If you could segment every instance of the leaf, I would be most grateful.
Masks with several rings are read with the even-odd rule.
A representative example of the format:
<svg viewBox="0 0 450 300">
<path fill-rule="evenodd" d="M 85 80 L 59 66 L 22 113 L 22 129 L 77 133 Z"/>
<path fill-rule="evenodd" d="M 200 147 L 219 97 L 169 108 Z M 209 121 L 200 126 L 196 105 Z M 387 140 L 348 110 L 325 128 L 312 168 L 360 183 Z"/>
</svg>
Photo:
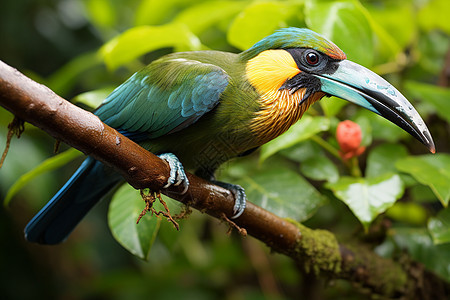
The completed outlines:
<svg viewBox="0 0 450 300">
<path fill-rule="evenodd" d="M 312 159 L 318 155 L 325 155 L 325 154 L 321 147 L 315 142 L 311 140 L 306 141 L 302 142 L 291 147 L 280 151 L 280 154 L 294 161 L 302 163 L 307 160 Z"/>
<path fill-rule="evenodd" d="M 447 206 L 450 198 L 450 154 L 440 154 L 416 156 L 411 156 L 400 160 L 395 164 L 396 168 L 403 172 L 407 173 L 414 177 L 419 183 L 429 186 L 436 196 L 445 207 Z"/>
<path fill-rule="evenodd" d="M 186 25 L 178 23 L 170 23 L 170 24 L 158 26 L 140 26 L 132 28 L 119 35 L 108 42 L 100 49 L 100 53 L 108 67 L 113 70 L 135 59 L 144 54 L 154 50 L 166 47 L 174 47 L 178 49 L 189 50 L 199 50 L 201 46 L 199 39 L 190 31 Z"/>
<path fill-rule="evenodd" d="M 447 18 L 450 13 L 450 2 L 447 0 L 431 0 L 426 3 L 419 12 L 418 16 L 418 20 L 421 27 L 428 31 L 435 29 L 440 29 L 450 35 L 450 23 Z"/>
<path fill-rule="evenodd" d="M 354 122 L 358 124 L 361 128 L 362 134 L 361 146 L 367 146 L 371 145 L 373 139 L 372 132 L 372 125 L 369 119 L 363 116 L 364 117 L 359 117 L 355 118 Z"/>
<path fill-rule="evenodd" d="M 163 1 L 159 0 L 142 0 L 136 10 L 135 15 L 135 26 L 146 25 L 158 25 L 169 21 L 174 15 L 177 10 L 182 9 L 187 5 L 191 5 L 185 0 L 167 0 Z"/>
<path fill-rule="evenodd" d="M 373 35 L 370 25 L 365 15 L 364 8 L 360 5 L 356 5 L 355 2 L 346 1 L 330 2 L 323 2 L 315 0 L 306 1 L 305 10 L 305 21 L 309 28 L 324 35 L 331 40 L 337 45 L 346 53 L 348 58 L 369 68 L 373 63 L 374 52 Z"/>
<path fill-rule="evenodd" d="M 145 203 L 142 198 L 139 191 L 124 183 L 117 191 L 114 195 L 109 206 L 108 217 L 108 224 L 115 239 L 126 249 L 136 256 L 144 260 L 147 260 L 150 249 L 156 237 L 160 225 L 161 219 L 149 213 L 142 217 L 138 225 L 136 221 L 141 212 L 145 207 Z"/>
<path fill-rule="evenodd" d="M 437 273 L 448 281 L 450 281 L 450 243 L 435 245 L 432 240 L 432 239 L 426 230 L 414 228 L 394 228 L 390 231 L 394 232 L 393 238 L 396 244 L 397 248 L 403 249 L 407 249 L 413 260 L 423 263 L 427 269 Z"/>
<path fill-rule="evenodd" d="M 397 202 L 386 211 L 386 216 L 394 220 L 404 223 L 408 223 L 412 225 L 417 225 L 422 226 L 426 224 L 428 219 L 427 213 L 426 209 L 422 206 L 416 203 L 412 202 Z"/>
<path fill-rule="evenodd" d="M 374 148 L 369 154 L 367 160 L 366 177 L 371 178 L 379 176 L 388 173 L 394 173 L 398 170 L 395 167 L 395 162 L 400 159 L 406 157 L 408 154 L 406 147 L 400 144 L 383 144 Z"/>
<path fill-rule="evenodd" d="M 227 33 L 227 37 L 230 44 L 242 50 L 250 48 L 254 44 L 266 36 L 273 33 L 277 29 L 284 27 L 287 27 L 286 21 L 292 14 L 296 12 L 295 6 L 273 1 L 269 2 L 258 2 L 248 6 L 234 19 Z"/>
<path fill-rule="evenodd" d="M 364 6 L 370 13 L 370 17 L 369 21 L 374 31 L 379 35 L 378 30 L 373 27 L 378 26 L 386 33 L 381 33 L 381 43 L 378 46 L 379 51 L 386 51 L 382 48 L 389 48 L 389 44 L 392 43 L 392 48 L 397 50 L 393 54 L 397 54 L 411 43 L 415 36 L 417 29 L 417 23 L 415 19 L 415 8 L 413 2 L 406 0 L 401 1 L 385 1 L 382 6 L 375 3 L 365 3 Z M 385 34 L 389 36 L 387 42 L 382 39 Z M 391 58 L 396 59 L 393 55 Z"/>
<path fill-rule="evenodd" d="M 336 182 L 339 177 L 339 172 L 336 166 L 327 156 L 323 155 L 316 155 L 304 161 L 300 165 L 300 169 L 303 174 L 308 177 L 314 180 L 326 180 L 330 182 Z"/>
<path fill-rule="evenodd" d="M 293 125 L 283 134 L 277 138 L 267 143 L 261 147 L 260 161 L 263 162 L 269 157 L 281 150 L 286 149 L 296 144 L 308 139 L 314 135 L 320 132 L 328 130 L 330 123 L 329 119 L 323 117 L 319 117 L 303 116 L 303 118 L 299 121 Z"/>
<path fill-rule="evenodd" d="M 98 27 L 113 27 L 117 21 L 117 17 L 116 12 L 113 5 L 110 1 L 106 0 L 90 0 L 88 1 L 84 1 L 88 14 L 89 12 L 90 20 Z"/>
<path fill-rule="evenodd" d="M 341 110 L 341 109 L 349 103 L 348 101 L 333 96 L 333 97 L 328 98 L 328 97 L 323 98 L 319 103 L 324 112 L 324 114 L 328 117 L 332 117 L 337 115 Z"/>
<path fill-rule="evenodd" d="M 450 208 L 447 207 L 446 209 L 440 211 L 436 217 L 430 218 L 428 225 L 428 229 L 432 237 L 434 244 L 439 244 L 450 243 Z"/>
<path fill-rule="evenodd" d="M 407 132 L 406 132 L 396 125 L 380 116 L 369 111 L 365 109 L 360 109 L 354 117 L 355 122 L 356 122 L 362 127 L 364 126 L 363 122 L 368 122 L 370 129 L 371 140 L 376 140 L 378 139 L 393 143 L 403 138 L 410 137 Z M 366 133 L 366 129 L 362 128 L 364 133 Z M 365 139 L 363 135 L 363 140 Z"/>
<path fill-rule="evenodd" d="M 403 184 L 399 176 L 395 174 L 386 174 L 375 178 L 364 178 L 342 177 L 335 183 L 326 184 L 326 187 L 332 190 L 336 197 L 345 202 L 363 225 L 366 230 L 369 225 L 376 217 L 394 204 L 397 199 L 401 197 L 404 191 Z"/>
<path fill-rule="evenodd" d="M 430 76 L 437 78 L 439 77 L 446 62 L 446 55 L 448 50 L 450 46 L 450 40 L 448 35 L 442 32 L 438 31 L 432 31 L 426 34 L 421 34 L 420 39 L 416 42 L 418 42 L 417 47 L 420 54 L 418 58 L 417 69 L 415 77 L 420 80 L 429 81 Z M 418 78 L 416 76 L 419 75 Z"/>
<path fill-rule="evenodd" d="M 55 72 L 47 79 L 46 85 L 57 94 L 63 95 L 67 93 L 78 83 L 80 78 L 89 70 L 96 66 L 100 65 L 101 61 L 98 56 L 96 52 L 88 52 L 78 56 L 74 58 Z"/>
<path fill-rule="evenodd" d="M 301 176 L 288 168 L 284 168 L 278 163 L 267 162 L 262 169 L 254 173 L 248 173 L 237 182 L 244 188 L 249 201 L 266 209 L 283 218 L 289 218 L 297 220 L 301 222 L 310 217 L 316 210 L 316 209 L 324 204 L 325 198 L 309 183 Z"/>
<path fill-rule="evenodd" d="M 65 165 L 76 158 L 84 154 L 75 149 L 70 149 L 45 160 L 40 164 L 36 167 L 21 176 L 9 189 L 5 197 L 4 202 L 4 206 L 8 206 L 12 198 L 28 183 L 37 177 L 45 173 L 56 169 L 61 167 Z"/>
<path fill-rule="evenodd" d="M 98 107 L 103 101 L 114 89 L 113 87 L 109 87 L 82 93 L 73 98 L 72 101 L 73 103 L 82 104 L 92 109 Z"/>
<path fill-rule="evenodd" d="M 434 112 L 438 114 L 443 120 L 450 122 L 450 88 L 446 88 L 414 81 L 405 81 L 405 87 L 406 92 L 411 98 L 415 99 L 419 99 L 422 101 L 432 105 L 434 109 Z"/>
<path fill-rule="evenodd" d="M 188 26 L 191 32 L 197 35 L 201 33 L 215 24 L 236 14 L 243 8 L 247 1 L 209 1 L 207 2 L 192 6 L 178 14 L 174 20 L 174 22 L 185 24 Z"/>
<path fill-rule="evenodd" d="M 397 40 L 391 35 L 390 31 L 385 30 L 381 25 L 379 19 L 378 21 L 377 16 L 372 16 L 366 8 L 358 1 L 352 1 L 354 4 L 365 17 L 370 25 L 371 29 L 375 34 L 377 38 L 377 47 L 379 51 L 383 52 L 393 60 L 397 59 L 398 54 L 403 51 L 403 47 L 399 45 Z M 403 23 L 402 26 L 406 26 Z"/>
</svg>

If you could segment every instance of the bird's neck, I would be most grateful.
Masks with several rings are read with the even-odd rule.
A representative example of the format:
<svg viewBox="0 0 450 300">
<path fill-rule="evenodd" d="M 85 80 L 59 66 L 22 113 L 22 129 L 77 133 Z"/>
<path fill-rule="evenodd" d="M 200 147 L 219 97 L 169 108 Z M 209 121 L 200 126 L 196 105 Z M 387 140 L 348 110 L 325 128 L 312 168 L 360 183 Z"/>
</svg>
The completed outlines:
<svg viewBox="0 0 450 300">
<path fill-rule="evenodd" d="M 250 125 L 251 130 L 261 144 L 263 144 L 277 137 L 286 131 L 295 123 L 299 120 L 310 105 L 319 100 L 325 95 L 321 92 L 313 94 L 303 102 L 302 100 L 306 90 L 302 89 L 291 95 L 288 90 L 283 90 L 268 94 L 261 95 L 261 109 L 257 112 Z"/>
<path fill-rule="evenodd" d="M 259 95 L 260 109 L 256 113 L 250 124 L 250 128 L 260 144 L 263 144 L 275 138 L 286 131 L 293 124 L 298 121 L 311 104 L 317 101 L 325 95 L 321 92 L 312 94 L 308 99 L 304 99 L 306 89 L 300 89 L 293 93 L 286 89 L 280 89 L 287 79 L 290 79 L 301 72 L 290 54 L 284 50 L 267 50 L 247 62 L 246 69 L 246 74 L 247 78 L 251 84 L 257 91 Z"/>
</svg>

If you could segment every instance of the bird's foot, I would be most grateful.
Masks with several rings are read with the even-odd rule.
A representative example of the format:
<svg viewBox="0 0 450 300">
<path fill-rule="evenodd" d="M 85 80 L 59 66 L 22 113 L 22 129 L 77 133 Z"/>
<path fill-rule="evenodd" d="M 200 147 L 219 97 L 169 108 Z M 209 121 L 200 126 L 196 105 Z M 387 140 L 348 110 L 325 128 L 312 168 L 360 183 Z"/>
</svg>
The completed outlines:
<svg viewBox="0 0 450 300">
<path fill-rule="evenodd" d="M 162 188 L 167 188 L 173 185 L 176 186 L 181 185 L 185 188 L 184 189 L 182 193 L 183 195 L 188 189 L 189 185 L 189 181 L 185 173 L 184 168 L 180 161 L 179 160 L 174 154 L 170 153 L 165 153 L 158 155 L 158 157 L 165 160 L 169 163 L 170 171 L 170 175 L 168 179 L 167 184 Z"/>
<path fill-rule="evenodd" d="M 226 189 L 227 189 L 233 193 L 235 197 L 235 204 L 233 210 L 234 215 L 230 218 L 235 219 L 241 216 L 244 211 L 246 207 L 246 203 L 247 199 L 245 192 L 245 190 L 239 185 L 231 184 L 218 181 L 213 181 L 213 183 Z"/>
</svg>

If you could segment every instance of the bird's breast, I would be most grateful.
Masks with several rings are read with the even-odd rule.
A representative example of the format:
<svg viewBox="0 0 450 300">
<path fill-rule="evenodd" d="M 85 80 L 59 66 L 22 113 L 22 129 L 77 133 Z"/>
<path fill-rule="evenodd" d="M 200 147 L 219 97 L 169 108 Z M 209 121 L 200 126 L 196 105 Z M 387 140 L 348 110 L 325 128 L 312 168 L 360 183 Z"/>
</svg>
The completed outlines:
<svg viewBox="0 0 450 300">
<path fill-rule="evenodd" d="M 263 144 L 275 138 L 285 132 L 291 126 L 300 119 L 307 107 L 301 103 L 304 94 L 304 90 L 299 90 L 295 93 L 291 94 L 286 90 L 279 90 L 271 93 L 264 94 L 260 96 L 261 107 L 259 111 L 255 113 L 255 115 L 250 124 L 250 128 L 252 132 L 257 138 L 261 144 Z"/>
</svg>

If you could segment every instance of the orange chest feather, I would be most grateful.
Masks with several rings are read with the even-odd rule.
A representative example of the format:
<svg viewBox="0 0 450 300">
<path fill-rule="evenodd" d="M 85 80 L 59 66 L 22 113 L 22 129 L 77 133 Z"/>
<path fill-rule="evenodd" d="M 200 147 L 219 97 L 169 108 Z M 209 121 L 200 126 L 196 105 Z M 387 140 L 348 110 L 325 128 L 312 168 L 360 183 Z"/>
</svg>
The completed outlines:
<svg viewBox="0 0 450 300">
<path fill-rule="evenodd" d="M 288 90 L 284 89 L 280 90 L 285 81 L 293 77 L 301 72 L 290 54 L 284 50 L 268 50 L 261 53 L 247 63 L 246 74 L 249 81 L 260 95 L 261 108 L 256 114 L 249 127 L 262 145 L 285 132 L 292 125 L 299 120 L 310 104 L 320 99 L 323 95 L 322 93 L 313 95 L 301 104 L 306 89 L 300 89 L 292 94 Z"/>
</svg>

